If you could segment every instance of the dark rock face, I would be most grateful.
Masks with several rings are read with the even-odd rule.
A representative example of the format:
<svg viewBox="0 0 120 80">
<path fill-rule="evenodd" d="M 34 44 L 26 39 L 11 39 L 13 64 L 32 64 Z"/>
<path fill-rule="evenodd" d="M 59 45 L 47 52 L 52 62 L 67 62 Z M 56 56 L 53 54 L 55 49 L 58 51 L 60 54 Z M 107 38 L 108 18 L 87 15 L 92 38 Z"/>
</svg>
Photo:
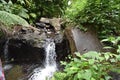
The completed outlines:
<svg viewBox="0 0 120 80">
<path fill-rule="evenodd" d="M 46 41 L 51 40 L 55 42 L 55 48 L 57 56 L 57 62 L 63 60 L 65 60 L 65 58 L 70 52 L 67 38 L 65 37 L 63 33 L 56 34 L 53 32 L 49 33 L 45 33 L 45 32 L 41 30 L 39 31 L 33 31 L 29 30 L 32 28 L 26 28 L 25 27 L 24 32 L 20 31 L 19 34 L 15 35 L 10 38 L 9 39 L 8 47 L 9 61 L 13 62 L 12 67 L 10 69 L 6 70 L 5 69 L 6 79 L 9 80 L 14 80 L 12 79 L 17 80 L 19 79 L 24 80 L 28 80 L 28 78 L 32 75 L 32 71 L 36 68 L 40 67 L 44 67 L 43 62 L 44 64 L 45 56 L 45 48 L 46 44 L 45 46 Z M 5 65 L 9 67 L 9 64 Z"/>
<path fill-rule="evenodd" d="M 63 60 L 61 61 L 65 60 L 65 56 L 66 57 L 71 53 L 69 43 L 67 38 L 65 36 L 61 43 L 57 43 L 56 46 L 57 60 L 59 61 Z"/>
<path fill-rule="evenodd" d="M 13 57 L 14 61 L 19 62 L 26 62 L 24 61 L 29 62 L 37 62 L 39 59 L 40 61 L 39 62 L 42 63 L 44 59 L 45 55 L 43 54 L 45 53 L 44 48 L 40 47 L 42 48 L 35 47 L 31 44 L 25 40 L 22 40 L 10 39 L 9 44 L 8 53 L 9 51 L 9 56 L 12 60 Z"/>
<path fill-rule="evenodd" d="M 69 53 L 69 48 L 67 39 L 65 38 L 63 33 L 60 33 L 56 34 L 55 32 L 51 31 L 47 33 L 42 29 L 39 29 L 31 26 L 29 27 L 25 27 L 15 26 L 13 30 L 13 36 L 9 37 L 8 50 L 8 55 L 9 61 L 15 62 L 19 63 L 17 62 L 31 62 L 42 63 L 44 61 L 45 57 L 45 44 L 47 40 L 51 40 L 55 42 L 56 46 L 57 61 L 64 60 L 65 58 Z M 0 49 L 4 49 L 4 46 L 2 45 L 0 47 L 1 47 Z M 4 52 L 3 50 L 2 50 L 0 50 L 3 56 Z M 0 44 L 5 44 L 5 41 L 4 43 L 0 42 L 2 43 Z"/>
<path fill-rule="evenodd" d="M 114 72 L 109 72 L 109 74 L 112 78 L 112 80 L 120 80 L 120 73 Z"/>
<path fill-rule="evenodd" d="M 40 64 L 41 63 L 44 61 L 45 57 L 45 49 L 44 47 L 45 41 L 47 38 L 44 40 L 40 42 L 37 42 L 33 40 L 19 39 L 18 38 L 16 39 L 13 38 L 9 40 L 9 56 L 11 60 L 13 57 L 14 61 L 20 62 L 18 61 L 22 62 L 26 62 L 24 61 L 31 62 L 29 61 L 34 62 L 38 62 L 38 60 Z M 60 38 L 61 37 L 55 38 L 58 36 L 64 36 L 61 34 L 57 35 L 53 38 L 53 39 L 56 45 L 56 51 L 57 57 L 57 61 L 64 60 L 66 56 L 70 53 L 69 50 L 68 42 L 67 39 L 66 39 L 62 37 Z"/>
</svg>

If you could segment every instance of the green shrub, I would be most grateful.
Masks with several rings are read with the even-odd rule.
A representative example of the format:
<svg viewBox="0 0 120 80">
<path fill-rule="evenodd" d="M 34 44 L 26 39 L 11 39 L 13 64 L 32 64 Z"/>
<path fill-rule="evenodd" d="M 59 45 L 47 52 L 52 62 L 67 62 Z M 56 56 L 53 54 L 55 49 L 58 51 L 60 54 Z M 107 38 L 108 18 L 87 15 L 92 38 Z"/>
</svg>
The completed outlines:
<svg viewBox="0 0 120 80">
<path fill-rule="evenodd" d="M 120 43 L 119 45 L 120 41 L 120 36 L 116 37 L 111 36 L 106 39 L 103 39 L 102 41 L 103 43 L 107 43 L 109 44 L 105 44 L 104 50 L 105 49 L 110 49 L 114 50 L 114 53 L 119 54 L 120 54 Z"/>
<path fill-rule="evenodd" d="M 0 9 L 1 11 L 5 11 L 19 16 L 26 19 L 29 19 L 28 10 L 23 7 L 22 4 L 25 2 L 22 0 L 19 2 L 19 0 L 17 0 L 19 3 L 20 4 L 14 3 L 10 0 L 7 2 L 5 0 L 1 0 L 0 3 L 1 1 L 0 5 Z"/>
<path fill-rule="evenodd" d="M 70 5 L 66 11 L 65 17 L 67 17 L 69 19 L 73 22 L 74 22 L 78 25 L 80 25 L 80 27 L 91 27 L 95 29 L 98 33 L 100 38 L 106 38 L 106 36 L 113 35 L 118 35 L 116 36 L 120 35 L 120 22 L 119 24 L 120 18 L 120 4 L 119 6 L 120 1 L 118 0 L 71 0 L 72 4 Z"/>
<path fill-rule="evenodd" d="M 55 73 L 54 77 L 53 77 L 54 79 L 52 80 L 59 80 L 57 79 L 66 80 L 109 80 L 113 78 L 109 75 L 110 70 L 111 71 L 115 71 L 118 72 L 120 71 L 119 66 L 120 68 L 120 55 L 119 50 L 120 52 L 120 47 L 117 43 L 116 45 L 119 47 L 116 48 L 117 52 L 117 55 L 116 53 L 106 52 L 99 52 L 91 51 L 86 53 L 82 55 L 78 52 L 74 53 L 76 54 L 76 57 L 74 58 L 70 58 L 70 62 L 61 62 L 63 66 L 64 64 L 65 66 L 65 67 L 63 71 L 61 72 Z M 109 41 L 114 43 L 116 42 L 116 43 L 120 41 L 120 38 L 118 37 Z M 102 41 L 108 41 L 110 40 L 108 39 L 106 39 L 104 40 Z"/>
<path fill-rule="evenodd" d="M 63 14 L 65 9 L 67 5 L 67 2 L 70 0 L 6 0 L 8 1 L 4 0 L 0 0 L 0 9 L 1 11 L 5 11 L 19 16 L 27 20 L 28 20 L 29 23 L 31 23 L 35 22 L 36 18 L 39 19 L 41 18 L 39 17 L 50 17 L 48 18 L 55 17 L 59 17 Z"/>
</svg>

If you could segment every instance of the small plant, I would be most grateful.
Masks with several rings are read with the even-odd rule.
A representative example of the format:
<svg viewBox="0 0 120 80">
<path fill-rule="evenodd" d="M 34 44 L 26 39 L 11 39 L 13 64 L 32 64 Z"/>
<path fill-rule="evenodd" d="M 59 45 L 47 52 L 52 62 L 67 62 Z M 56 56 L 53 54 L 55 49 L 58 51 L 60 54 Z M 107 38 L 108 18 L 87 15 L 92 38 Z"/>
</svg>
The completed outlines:
<svg viewBox="0 0 120 80">
<path fill-rule="evenodd" d="M 120 49 L 120 45 L 118 45 L 119 41 L 120 41 L 120 37 L 115 38 L 113 37 L 110 38 L 102 40 L 103 42 L 105 41 L 112 42 L 111 46 L 117 46 L 116 51 L 115 53 L 107 52 L 99 52 L 91 51 L 86 53 L 82 55 L 78 52 L 75 53 L 76 57 L 75 58 L 71 58 L 70 56 L 69 60 L 70 58 L 70 62 L 63 62 L 62 60 L 61 64 L 64 65 L 65 65 L 65 69 L 61 72 L 59 72 L 55 73 L 54 78 L 53 76 L 53 80 L 109 80 L 113 78 L 109 75 L 109 72 L 114 71 L 114 72 L 118 72 L 118 73 L 120 72 L 119 68 L 120 64 L 119 65 L 120 59 L 120 55 L 119 53 Z"/>
<path fill-rule="evenodd" d="M 106 39 L 103 39 L 102 42 L 104 43 L 108 43 L 104 45 L 106 46 L 103 48 L 108 49 L 113 49 L 114 51 L 115 52 L 113 53 L 120 54 L 120 43 L 119 45 L 120 41 L 120 36 L 116 37 L 113 37 L 111 36 Z"/>
</svg>

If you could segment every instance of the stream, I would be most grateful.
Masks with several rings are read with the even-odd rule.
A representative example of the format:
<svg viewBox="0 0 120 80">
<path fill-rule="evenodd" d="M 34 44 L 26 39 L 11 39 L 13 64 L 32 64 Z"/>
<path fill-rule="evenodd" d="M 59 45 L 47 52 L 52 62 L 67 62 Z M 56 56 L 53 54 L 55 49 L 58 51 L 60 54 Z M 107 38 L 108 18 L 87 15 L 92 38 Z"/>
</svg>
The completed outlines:
<svg viewBox="0 0 120 80">
<path fill-rule="evenodd" d="M 28 79 L 31 80 L 47 80 L 45 79 L 50 80 L 56 70 L 57 70 L 56 59 L 55 45 L 55 43 L 53 42 L 47 42 L 46 45 L 48 46 L 45 46 L 45 50 L 46 54 L 45 60 L 44 64 L 45 62 L 44 66 L 46 67 L 42 68 L 40 67 L 36 69 L 33 71 L 33 75 Z"/>
<path fill-rule="evenodd" d="M 9 39 L 7 39 L 6 43 L 5 41 L 4 50 L 4 58 L 6 63 L 7 63 L 9 58 L 7 57 L 9 56 L 8 53 L 9 55 L 8 51 L 8 47 Z"/>
<path fill-rule="evenodd" d="M 16 64 L 8 63 L 8 55 L 9 57 L 8 52 L 9 54 L 8 50 L 8 46 L 9 40 L 6 41 L 4 48 L 4 58 L 7 60 L 5 61 L 6 63 L 4 66 L 5 73 L 6 77 L 6 80 L 14 80 L 12 79 L 17 80 L 44 80 L 48 79 L 46 80 L 51 80 L 52 75 L 53 77 L 54 72 L 58 70 L 57 67 L 56 59 L 55 44 L 53 40 L 49 39 L 48 38 L 44 46 L 45 52 L 45 58 L 41 66 L 41 64 L 35 64 L 33 63 L 29 64 L 25 63 L 21 64 Z"/>
</svg>

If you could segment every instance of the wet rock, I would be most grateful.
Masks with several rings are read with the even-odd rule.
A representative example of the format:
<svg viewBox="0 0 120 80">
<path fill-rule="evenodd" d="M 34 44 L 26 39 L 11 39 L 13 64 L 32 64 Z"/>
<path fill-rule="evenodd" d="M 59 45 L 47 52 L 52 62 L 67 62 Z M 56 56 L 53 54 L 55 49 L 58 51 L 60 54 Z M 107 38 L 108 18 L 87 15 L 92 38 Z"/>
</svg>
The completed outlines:
<svg viewBox="0 0 120 80">
<path fill-rule="evenodd" d="M 44 55 L 45 57 L 44 52 L 45 54 L 44 48 L 40 47 L 42 48 L 36 47 L 34 47 L 34 41 L 27 41 L 22 39 L 20 40 L 14 39 L 10 39 L 9 42 L 9 46 L 8 50 L 9 54 L 8 52 L 10 60 L 13 60 L 15 62 L 35 62 L 39 61 L 39 63 L 42 63 L 44 59 Z"/>
<path fill-rule="evenodd" d="M 47 39 L 53 40 L 55 42 L 56 46 L 56 52 L 58 56 L 57 55 L 58 59 L 56 60 L 60 61 L 58 60 L 62 60 L 69 54 L 67 53 L 69 49 L 67 49 L 68 47 L 68 45 L 63 33 L 62 32 L 58 34 L 53 33 L 55 32 L 50 31 L 50 33 L 47 33 L 41 29 L 36 28 L 31 26 L 27 27 L 21 26 L 16 26 L 13 28 L 13 32 L 11 37 L 9 37 L 8 50 L 9 61 L 16 62 L 31 62 L 42 63 L 44 60 L 45 55 L 45 51 L 44 48 L 45 48 L 44 44 L 46 43 Z M 4 55 L 3 51 L 4 49 L 3 47 L 5 46 L 1 46 L 0 50 L 1 49 L 3 49 L 3 50 L 1 50 L 2 54 Z M 3 44 L 5 44 L 5 41 L 4 43 L 0 42 Z"/>
<path fill-rule="evenodd" d="M 86 32 L 84 31 L 79 30 L 81 29 L 73 28 L 67 28 L 65 32 L 66 35 L 68 39 L 70 44 L 71 52 L 74 53 L 76 51 L 80 52 L 81 54 L 85 53 L 89 51 L 101 51 L 102 50 L 102 46 L 100 42 L 97 37 L 97 35 L 94 30 L 90 29 L 89 28 Z"/>
<path fill-rule="evenodd" d="M 39 22 L 36 23 L 36 26 L 40 28 L 43 28 L 49 30 L 47 29 L 51 30 L 55 31 L 53 32 L 59 33 L 61 29 L 61 27 L 62 19 L 60 18 L 50 18 L 52 19 L 42 17 Z"/>
<path fill-rule="evenodd" d="M 109 72 L 109 74 L 112 78 L 112 80 L 120 80 L 120 73 L 114 72 L 110 71 L 112 72 Z"/>
<path fill-rule="evenodd" d="M 5 74 L 6 80 L 28 80 L 29 76 L 33 69 L 37 68 L 37 67 L 41 65 L 35 64 L 29 64 L 25 63 L 27 64 L 21 63 L 23 64 L 8 64 L 3 67 L 7 67 L 11 66 L 11 68 L 6 71 L 5 70 Z"/>
</svg>

